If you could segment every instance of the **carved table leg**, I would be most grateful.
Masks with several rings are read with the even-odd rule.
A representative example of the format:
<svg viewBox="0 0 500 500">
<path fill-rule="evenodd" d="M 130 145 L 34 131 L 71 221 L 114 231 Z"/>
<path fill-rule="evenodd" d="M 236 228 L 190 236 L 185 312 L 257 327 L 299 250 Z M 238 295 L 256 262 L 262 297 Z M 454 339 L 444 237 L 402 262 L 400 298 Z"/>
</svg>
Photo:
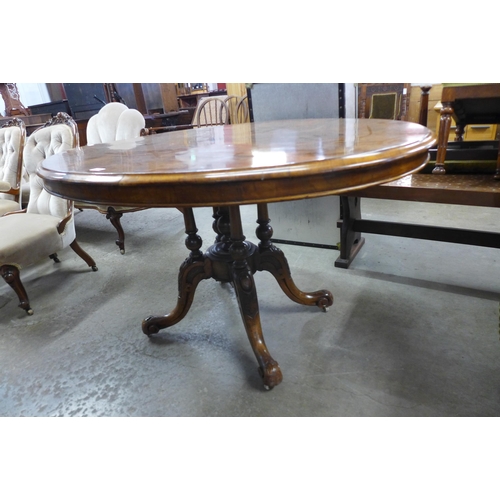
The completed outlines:
<svg viewBox="0 0 500 500">
<path fill-rule="evenodd" d="M 213 214 L 212 216 L 214 220 L 212 224 L 212 227 L 217 236 L 216 237 L 216 242 L 220 242 L 222 238 L 222 235 L 218 227 L 218 223 L 220 218 L 221 218 L 220 207 L 213 207 Z"/>
<path fill-rule="evenodd" d="M 283 291 L 290 299 L 297 303 L 304 305 L 315 305 L 325 310 L 333 304 L 333 297 L 330 291 L 325 290 L 321 290 L 313 292 L 303 292 L 297 288 L 292 278 L 289 266 L 286 258 L 283 252 L 271 243 L 272 228 L 269 224 L 270 220 L 268 214 L 267 204 L 258 204 L 258 218 L 257 222 L 259 225 L 256 231 L 256 234 L 260 241 L 259 248 L 259 256 L 257 266 L 257 270 L 270 272 L 275 278 Z"/>
<path fill-rule="evenodd" d="M 243 322 L 252 348 L 259 364 L 259 372 L 263 378 L 264 384 L 267 389 L 271 389 L 282 381 L 282 374 L 278 363 L 271 357 L 264 340 L 261 326 L 257 294 L 252 271 L 247 261 L 248 247 L 243 244 L 245 239 L 242 229 L 239 207 L 230 207 L 231 227 L 231 239 L 230 254 L 233 261 L 231 274 Z"/>
<path fill-rule="evenodd" d="M 445 174 L 446 172 L 444 166 L 450 129 L 453 110 L 450 102 L 445 102 L 441 110 L 438 140 L 438 143 L 435 168 L 432 171 L 433 174 Z"/>
<path fill-rule="evenodd" d="M 224 250 L 229 250 L 230 231 L 230 227 L 229 210 L 227 207 L 213 207 L 213 215 L 214 221 L 212 227 L 217 236 L 215 242 L 218 243 L 218 242 L 223 243 Z"/>
<path fill-rule="evenodd" d="M 189 257 L 184 261 L 179 270 L 178 287 L 179 294 L 176 306 L 170 314 L 163 316 L 151 316 L 145 319 L 142 324 L 142 330 L 147 335 L 156 333 L 161 329 L 174 325 L 184 318 L 188 312 L 191 306 L 197 286 L 201 280 L 212 277 L 210 262 L 201 252 L 202 240 L 197 231 L 192 208 L 186 208 L 181 211 L 183 211 L 187 237 L 185 241 L 186 247 L 191 251 Z"/>
</svg>

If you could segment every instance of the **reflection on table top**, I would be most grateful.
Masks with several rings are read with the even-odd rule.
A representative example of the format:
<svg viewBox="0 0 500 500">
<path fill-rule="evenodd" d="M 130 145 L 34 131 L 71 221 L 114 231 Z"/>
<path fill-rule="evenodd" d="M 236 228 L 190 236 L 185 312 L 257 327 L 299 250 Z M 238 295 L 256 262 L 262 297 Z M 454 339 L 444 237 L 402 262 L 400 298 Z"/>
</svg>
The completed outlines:
<svg viewBox="0 0 500 500">
<path fill-rule="evenodd" d="M 324 119 L 311 119 L 254 123 L 193 129 L 143 137 L 134 140 L 89 146 L 57 154 L 44 161 L 39 170 L 49 191 L 75 200 L 139 206 L 198 206 L 278 201 L 330 194 L 389 181 L 418 170 L 428 161 L 428 148 L 436 142 L 431 130 L 414 123 L 388 120 Z"/>
</svg>

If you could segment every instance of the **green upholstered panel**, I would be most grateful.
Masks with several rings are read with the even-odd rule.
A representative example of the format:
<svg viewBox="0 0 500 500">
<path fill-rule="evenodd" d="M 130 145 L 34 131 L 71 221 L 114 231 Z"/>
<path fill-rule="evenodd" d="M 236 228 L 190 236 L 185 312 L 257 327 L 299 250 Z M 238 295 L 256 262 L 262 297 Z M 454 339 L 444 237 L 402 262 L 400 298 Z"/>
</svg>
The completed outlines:
<svg viewBox="0 0 500 500">
<path fill-rule="evenodd" d="M 397 115 L 397 108 L 398 98 L 397 93 L 389 93 L 385 94 L 373 94 L 371 103 L 370 118 L 387 119 L 396 119 Z"/>
</svg>

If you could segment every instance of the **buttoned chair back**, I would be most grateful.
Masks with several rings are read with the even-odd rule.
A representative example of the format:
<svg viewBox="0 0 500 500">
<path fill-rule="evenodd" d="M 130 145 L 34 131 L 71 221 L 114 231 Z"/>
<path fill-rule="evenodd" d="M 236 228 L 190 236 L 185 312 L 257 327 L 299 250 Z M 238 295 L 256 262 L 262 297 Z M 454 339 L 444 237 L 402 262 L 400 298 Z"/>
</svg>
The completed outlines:
<svg viewBox="0 0 500 500">
<path fill-rule="evenodd" d="M 26 135 L 26 131 L 24 122 L 16 117 L 3 124 L 0 130 L 0 216 L 8 212 L 15 211 L 20 209 L 21 182 L 23 155 L 23 151 Z"/>
<path fill-rule="evenodd" d="M 144 116 L 136 109 L 129 108 L 124 104 L 116 102 L 111 102 L 102 107 L 98 113 L 90 118 L 88 122 L 86 131 L 87 141 L 87 145 L 91 145 L 126 140 L 131 140 L 148 134 Z M 97 210 L 108 218 L 117 232 L 117 239 L 114 241 L 119 248 L 121 253 L 125 254 L 125 234 L 120 219 L 124 213 L 139 211 L 145 209 L 135 207 L 98 205 L 86 203 L 78 203 L 74 206 L 81 210 L 90 208 Z"/>
<path fill-rule="evenodd" d="M 24 151 L 24 165 L 29 178 L 29 199 L 27 207 L 27 213 L 53 216 L 62 219 L 72 214 L 72 202 L 51 194 L 45 190 L 42 179 L 37 174 L 37 165 L 50 156 L 79 146 L 79 136 L 75 122 L 66 114 L 61 113 L 58 117 L 51 120 L 31 134 L 28 138 Z M 67 231 L 71 234 L 66 234 L 66 238 L 74 239 L 75 235 L 74 225 L 71 221 L 67 226 Z"/>
<path fill-rule="evenodd" d="M 28 137 L 23 152 L 24 165 L 29 179 L 29 200 L 26 209 L 0 217 L 0 273 L 4 279 L 16 292 L 20 301 L 19 306 L 29 314 L 33 313 L 24 287 L 20 278 L 20 270 L 48 257 L 59 263 L 57 252 L 69 246 L 94 270 L 97 270 L 95 262 L 77 243 L 73 214 L 73 202 L 51 194 L 45 190 L 43 182 L 37 173 L 37 167 L 45 159 L 60 152 L 77 147 L 79 142 L 77 126 L 70 116 L 59 112 L 57 116 L 35 131 Z"/>
<path fill-rule="evenodd" d="M 133 139 L 145 134 L 145 118 L 138 110 L 129 108 L 124 104 L 116 102 L 112 102 L 107 104 L 95 115 L 89 119 L 86 132 L 88 145 L 112 142 L 120 140 Z"/>
</svg>

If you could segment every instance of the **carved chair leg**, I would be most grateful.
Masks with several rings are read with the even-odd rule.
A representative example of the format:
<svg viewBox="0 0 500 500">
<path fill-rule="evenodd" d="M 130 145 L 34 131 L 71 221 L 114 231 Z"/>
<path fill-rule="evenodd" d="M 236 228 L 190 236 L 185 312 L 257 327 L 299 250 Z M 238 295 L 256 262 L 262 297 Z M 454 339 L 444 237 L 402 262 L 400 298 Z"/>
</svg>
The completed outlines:
<svg viewBox="0 0 500 500">
<path fill-rule="evenodd" d="M 29 303 L 29 300 L 25 289 L 20 279 L 20 275 L 19 270 L 16 266 L 8 265 L 4 265 L 0 267 L 0 272 L 2 276 L 5 281 L 16 293 L 20 301 L 18 306 L 26 311 L 27 315 L 32 315 L 33 311 Z"/>
<path fill-rule="evenodd" d="M 118 238 L 115 242 L 119 248 L 121 254 L 125 254 L 124 243 L 125 235 L 120 220 L 123 214 L 117 211 L 112 207 L 108 207 L 106 218 L 110 220 L 111 223 L 115 228 L 118 234 Z"/>
<path fill-rule="evenodd" d="M 93 271 L 97 271 L 98 269 L 95 262 L 92 257 L 83 250 L 75 239 L 70 245 L 70 246 L 74 252 L 82 258 Z"/>
</svg>

